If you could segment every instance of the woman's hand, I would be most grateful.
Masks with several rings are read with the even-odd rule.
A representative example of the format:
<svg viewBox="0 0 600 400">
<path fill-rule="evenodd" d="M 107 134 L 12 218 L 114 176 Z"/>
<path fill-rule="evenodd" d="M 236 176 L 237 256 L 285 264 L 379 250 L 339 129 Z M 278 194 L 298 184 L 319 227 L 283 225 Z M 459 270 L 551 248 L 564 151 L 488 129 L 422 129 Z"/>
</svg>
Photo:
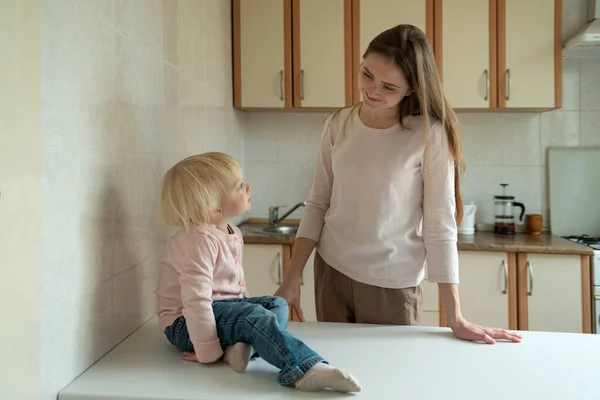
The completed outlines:
<svg viewBox="0 0 600 400">
<path fill-rule="evenodd" d="M 300 282 L 300 278 L 288 276 L 284 280 L 277 291 L 275 292 L 274 296 L 278 296 L 284 299 L 296 312 L 301 321 L 304 322 L 305 321 L 302 310 L 301 305 L 300 296 L 301 298 Z"/>
<path fill-rule="evenodd" d="M 457 338 L 470 341 L 481 342 L 488 344 L 495 344 L 497 340 L 501 340 L 515 342 L 522 342 L 522 336 L 518 334 L 506 331 L 502 329 L 486 327 L 471 323 L 462 318 L 460 318 L 456 323 L 451 326 L 454 334 Z"/>
</svg>

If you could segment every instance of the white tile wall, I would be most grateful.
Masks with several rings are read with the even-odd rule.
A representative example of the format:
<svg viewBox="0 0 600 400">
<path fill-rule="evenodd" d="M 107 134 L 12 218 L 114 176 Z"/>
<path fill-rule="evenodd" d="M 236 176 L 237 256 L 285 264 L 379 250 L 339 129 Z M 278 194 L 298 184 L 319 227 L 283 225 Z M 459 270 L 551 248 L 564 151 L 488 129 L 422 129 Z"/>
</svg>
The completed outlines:
<svg viewBox="0 0 600 400">
<path fill-rule="evenodd" d="M 462 186 L 464 203 L 474 202 L 477 206 L 477 222 L 493 222 L 493 196 L 502 193 L 501 183 L 508 183 L 507 193 L 515 195 L 517 200 L 523 202 L 530 213 L 542 213 L 547 227 L 549 214 L 546 170 L 547 148 L 551 146 L 600 146 L 600 60 L 574 60 L 568 59 L 563 62 L 563 89 L 564 107 L 559 110 L 542 113 L 459 113 L 464 153 L 467 169 Z M 310 190 L 314 164 L 318 149 L 322 126 L 327 114 L 295 114 L 251 113 L 245 123 L 245 160 L 247 178 L 253 186 L 253 205 L 249 216 L 266 217 L 268 206 L 282 204 L 291 205 L 306 199 Z M 302 216 L 301 210 L 293 215 Z"/>
<path fill-rule="evenodd" d="M 42 0 L 43 158 L 42 193 L 43 197 L 42 244 L 43 257 L 40 374 L 42 399 L 55 399 L 59 390 L 154 314 L 157 264 L 166 232 L 158 220 L 158 199 L 162 173 L 176 161 L 193 153 L 216 150 L 226 151 L 243 163 L 243 137 L 239 119 L 242 115 L 232 110 L 230 1 L 163 0 Z"/>
</svg>

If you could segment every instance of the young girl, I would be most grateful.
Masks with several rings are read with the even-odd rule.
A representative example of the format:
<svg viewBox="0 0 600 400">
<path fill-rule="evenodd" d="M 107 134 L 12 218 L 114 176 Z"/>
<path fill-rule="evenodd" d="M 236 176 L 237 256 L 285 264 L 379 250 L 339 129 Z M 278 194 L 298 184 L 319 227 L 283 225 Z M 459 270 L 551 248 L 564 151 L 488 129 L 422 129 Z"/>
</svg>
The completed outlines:
<svg viewBox="0 0 600 400">
<path fill-rule="evenodd" d="M 281 385 L 292 386 L 303 391 L 317 391 L 329 388 L 341 392 L 358 392 L 362 388 L 352 375 L 333 367 L 301 341 L 285 331 L 288 319 L 288 305 L 282 298 L 269 296 L 249 298 L 242 266 L 242 252 L 243 240 L 240 230 L 231 223 L 231 219 L 247 211 L 250 206 L 250 186 L 243 182 L 241 168 L 233 158 L 223 153 L 207 153 L 187 158 L 172 167 L 164 176 L 161 199 L 161 211 L 166 222 L 180 229 L 170 240 L 160 269 L 158 290 L 158 311 L 161 327 L 170 342 L 183 352 L 186 360 L 196 360 L 201 363 L 213 363 L 223 358 L 236 372 L 243 372 L 254 352 L 280 370 L 278 380 Z"/>
<path fill-rule="evenodd" d="M 315 291 L 318 321 L 418 325 L 421 312 L 421 286 L 426 262 L 429 282 L 437 282 L 442 303 L 450 327 L 458 338 L 493 343 L 498 339 L 521 341 L 521 336 L 500 329 L 483 327 L 468 322 L 461 316 L 458 292 L 457 226 L 463 214 L 460 193 L 460 175 L 463 166 L 458 120 L 445 98 L 431 47 L 424 33 L 413 25 L 399 25 L 381 33 L 371 41 L 363 57 L 358 79 L 358 85 L 363 101 L 356 106 L 338 111 L 326 121 L 311 193 L 298 232 L 290 267 L 278 292 L 302 316 L 300 304 L 300 278 L 302 270 L 315 246 Z"/>
</svg>

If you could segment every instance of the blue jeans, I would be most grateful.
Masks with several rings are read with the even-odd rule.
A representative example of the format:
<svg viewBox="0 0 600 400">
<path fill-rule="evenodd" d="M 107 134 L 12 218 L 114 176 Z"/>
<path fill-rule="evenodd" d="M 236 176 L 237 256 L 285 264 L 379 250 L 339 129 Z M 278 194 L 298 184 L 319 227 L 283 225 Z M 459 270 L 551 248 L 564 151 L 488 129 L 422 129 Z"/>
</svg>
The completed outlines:
<svg viewBox="0 0 600 400">
<path fill-rule="evenodd" d="M 326 361 L 301 341 L 286 331 L 289 310 L 286 301 L 279 297 L 266 296 L 260 297 L 216 301 L 212 304 L 215 317 L 218 336 L 224 349 L 228 346 L 240 342 L 250 344 L 259 355 L 270 364 L 280 369 L 277 381 L 282 385 L 292 385 L 317 363 Z M 190 340 L 185 318 L 181 316 L 171 326 L 166 328 L 165 334 L 170 342 L 182 351 L 194 351 L 193 346 Z"/>
</svg>

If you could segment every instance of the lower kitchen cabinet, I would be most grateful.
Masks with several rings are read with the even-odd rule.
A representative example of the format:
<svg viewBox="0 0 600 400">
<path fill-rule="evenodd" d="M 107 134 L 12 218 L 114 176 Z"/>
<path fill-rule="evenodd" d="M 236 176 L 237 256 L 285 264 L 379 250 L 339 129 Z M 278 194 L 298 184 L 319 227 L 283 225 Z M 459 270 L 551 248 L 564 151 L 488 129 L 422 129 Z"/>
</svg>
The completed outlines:
<svg viewBox="0 0 600 400">
<path fill-rule="evenodd" d="M 592 333 L 592 328 L 590 263 L 589 256 L 552 254 L 491 252 L 485 251 L 459 251 L 460 278 L 459 293 L 462 314 L 468 321 L 487 326 L 515 330 L 527 330 L 574 333 Z M 440 326 L 446 325 L 441 321 Z"/>
<path fill-rule="evenodd" d="M 243 266 L 245 273 L 245 279 L 251 297 L 264 296 L 271 296 L 277 291 L 283 278 L 285 271 L 287 270 L 293 249 L 293 245 L 259 244 L 245 244 L 243 252 Z M 306 321 L 316 321 L 316 314 L 314 290 L 314 250 L 303 271 L 301 282 L 301 303 L 304 315 Z M 290 320 L 299 321 L 299 319 L 294 311 L 290 308 Z"/>
<path fill-rule="evenodd" d="M 524 330 L 579 333 L 591 333 L 592 329 L 590 264 L 589 256 L 519 253 L 518 259 L 519 329 Z"/>
<path fill-rule="evenodd" d="M 245 275 L 245 281 L 248 287 L 249 292 L 251 297 L 266 296 L 272 296 L 278 288 L 283 278 L 284 270 L 290 260 L 291 254 L 290 245 L 258 244 L 245 244 L 243 250 L 243 254 L 242 263 Z"/>
<path fill-rule="evenodd" d="M 515 330 L 528 330 L 558 332 L 592 333 L 592 300 L 589 256 L 552 254 L 512 253 L 488 251 L 460 251 L 459 255 L 460 284 L 459 291 L 462 314 L 468 321 L 487 326 Z M 251 296 L 273 295 L 278 289 L 290 260 L 293 250 L 293 245 L 257 244 L 245 244 L 243 254 L 245 277 Z M 423 311 L 420 325 L 429 326 L 446 326 L 445 314 L 441 306 L 437 284 L 428 282 L 427 277 L 423 282 Z M 301 282 L 301 303 L 306 321 L 317 321 L 314 288 L 314 250 L 303 271 Z M 290 320 L 300 320 L 294 312 L 290 312 Z"/>
<path fill-rule="evenodd" d="M 315 251 L 313 251 L 304 268 L 301 280 L 301 304 L 305 321 L 309 322 L 313 322 L 317 321 L 316 313 L 315 298 L 314 273 L 314 259 Z M 299 320 L 297 316 L 294 317 Z"/>
<path fill-rule="evenodd" d="M 516 253 L 471 251 L 459 251 L 459 271 L 460 277 L 459 292 L 461 309 L 463 317 L 471 322 L 492 327 L 498 327 L 506 329 L 517 329 L 516 282 Z"/>
</svg>

